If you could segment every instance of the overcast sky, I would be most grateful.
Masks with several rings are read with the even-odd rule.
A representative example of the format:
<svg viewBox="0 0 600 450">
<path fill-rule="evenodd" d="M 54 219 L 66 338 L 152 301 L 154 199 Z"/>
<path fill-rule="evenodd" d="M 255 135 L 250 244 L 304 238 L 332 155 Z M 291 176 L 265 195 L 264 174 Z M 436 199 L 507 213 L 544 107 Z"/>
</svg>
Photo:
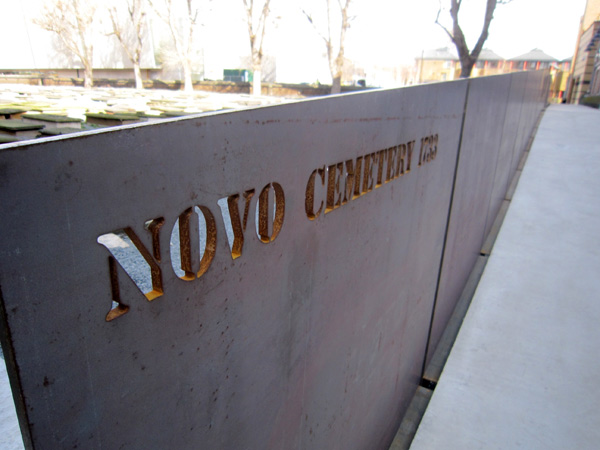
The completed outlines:
<svg viewBox="0 0 600 450">
<path fill-rule="evenodd" d="M 422 51 L 452 45 L 445 33 L 435 22 L 439 6 L 439 0 L 353 0 L 351 14 L 355 16 L 347 38 L 347 56 L 361 64 L 387 66 L 402 64 L 412 64 Z M 559 59 L 569 58 L 573 54 L 580 20 L 585 7 L 585 0 L 513 0 L 510 4 L 497 6 L 485 47 L 494 51 L 504 58 L 510 58 L 538 48 Z M 324 45 L 302 12 L 302 8 L 310 12 L 316 20 L 324 17 L 324 0 L 272 0 L 272 16 L 281 18 L 270 24 L 265 44 L 266 53 L 276 55 L 278 78 L 287 81 L 329 81 Z M 243 17 L 242 0 L 213 0 L 212 13 L 213 20 L 205 26 L 205 31 L 215 37 L 224 28 L 228 29 L 228 40 L 220 39 L 219 46 L 212 49 L 224 58 L 239 52 L 248 52 L 248 39 Z M 485 0 L 463 0 L 460 19 L 471 48 L 478 37 L 484 17 Z M 315 52 L 319 53 L 320 61 L 315 60 Z M 445 6 L 450 0 L 441 0 Z M 447 13 L 441 17 L 449 18 Z"/>
<path fill-rule="evenodd" d="M 496 9 L 490 30 L 490 35 L 485 46 L 506 58 L 512 57 L 525 53 L 534 48 L 540 48 L 550 55 L 560 59 L 572 56 L 580 20 L 585 6 L 585 0 L 514 0 L 507 5 L 499 5 Z M 450 45 L 450 42 L 442 29 L 434 23 L 439 6 L 438 0 L 355 0 L 357 17 L 352 38 L 361 37 L 367 45 L 362 46 L 361 51 L 369 54 L 369 48 L 379 50 L 372 53 L 372 57 L 377 57 L 384 52 L 385 46 L 381 47 L 377 43 L 387 42 L 389 47 L 396 47 L 400 59 L 411 60 L 423 50 Z M 459 17 L 463 29 L 472 48 L 481 30 L 485 9 L 485 0 L 464 0 Z M 444 5 L 449 4 L 449 0 L 441 0 Z M 447 12 L 441 16 L 449 19 Z"/>
<path fill-rule="evenodd" d="M 354 18 L 347 37 L 346 57 L 365 67 L 373 66 L 394 67 L 400 64 L 413 64 L 423 51 L 452 45 L 445 33 L 435 22 L 440 0 L 352 0 L 351 13 Z M 497 7 L 485 47 L 494 51 L 504 58 L 510 58 L 538 48 L 559 59 L 569 58 L 573 54 L 580 20 L 585 6 L 585 0 L 514 0 L 508 4 Z M 311 14 L 318 26 L 326 17 L 325 0 L 271 0 L 272 12 L 265 44 L 265 54 L 277 57 L 277 80 L 283 82 L 331 82 L 323 42 L 302 12 L 303 9 Z M 200 20 L 204 25 L 197 35 L 201 38 L 198 43 L 204 50 L 205 67 L 215 73 L 206 73 L 209 78 L 221 77 L 223 68 L 240 68 L 240 56 L 249 56 L 249 41 L 242 0 L 197 0 L 203 4 L 208 4 L 211 11 L 204 11 Z M 20 36 L 25 31 L 37 35 L 42 31 L 32 23 L 25 28 L 20 14 L 26 10 L 30 16 L 42 11 L 41 5 L 49 0 L 0 0 L 4 15 L 0 21 L 7 36 Z M 480 31 L 484 15 L 485 0 L 463 0 L 460 19 L 471 48 Z M 8 58 L 7 52 L 0 52 L 0 57 Z M 449 0 L 441 0 L 443 5 L 449 4 Z M 449 18 L 447 12 L 441 17 Z"/>
</svg>

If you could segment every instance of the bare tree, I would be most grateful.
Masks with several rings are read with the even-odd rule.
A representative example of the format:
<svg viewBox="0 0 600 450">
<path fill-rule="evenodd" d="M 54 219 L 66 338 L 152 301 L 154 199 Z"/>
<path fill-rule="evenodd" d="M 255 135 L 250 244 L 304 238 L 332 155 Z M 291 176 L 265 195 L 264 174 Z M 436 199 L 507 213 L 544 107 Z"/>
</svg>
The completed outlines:
<svg viewBox="0 0 600 450">
<path fill-rule="evenodd" d="M 351 0 L 325 0 L 327 8 L 327 32 L 324 33 L 318 29 L 312 15 L 304 10 L 302 11 L 325 43 L 330 71 L 332 78 L 331 94 L 336 94 L 341 92 L 341 84 L 344 64 L 345 44 L 346 34 L 352 19 L 349 15 L 349 9 Z M 332 4 L 334 1 L 339 9 L 339 14 L 333 12 Z M 336 34 L 339 30 L 339 35 Z M 338 38 L 336 43 L 336 37 Z"/>
<path fill-rule="evenodd" d="M 89 88 L 93 86 L 93 33 L 92 26 L 97 5 L 94 0 L 54 0 L 45 4 L 41 15 L 32 22 L 48 31 L 55 33 L 68 50 L 77 56 L 84 67 L 84 87 Z"/>
<path fill-rule="evenodd" d="M 141 62 L 144 27 L 146 19 L 146 4 L 145 0 L 118 0 L 108 7 L 112 28 L 111 34 L 117 38 L 132 64 L 134 69 L 135 83 L 137 89 L 143 89 L 143 83 L 141 73 Z M 128 14 L 122 14 L 125 7 Z M 125 16 L 125 20 L 120 20 L 121 16 Z"/>
<path fill-rule="evenodd" d="M 167 26 L 174 44 L 178 60 L 184 72 L 184 90 L 190 93 L 193 89 L 192 76 L 192 67 L 194 59 L 194 32 L 196 28 L 199 11 L 199 5 L 193 0 L 148 0 L 150 4 L 160 18 Z M 183 12 L 176 6 L 183 4 L 184 8 Z"/>
<path fill-rule="evenodd" d="M 262 71 L 263 45 L 267 19 L 270 11 L 269 8 L 270 0 L 264 0 L 262 8 L 259 7 L 255 8 L 254 0 L 243 0 L 244 5 L 246 12 L 246 18 L 248 29 L 250 42 L 253 72 L 253 87 L 252 91 L 253 95 L 261 95 Z"/>
<path fill-rule="evenodd" d="M 485 42 L 487 40 L 489 27 L 493 18 L 494 11 L 497 5 L 509 3 L 512 0 L 486 0 L 486 7 L 483 26 L 478 39 L 472 50 L 469 50 L 465 37 L 459 23 L 458 15 L 462 4 L 462 0 L 450 0 L 450 14 L 452 21 L 452 32 L 440 22 L 440 15 L 442 12 L 441 0 L 435 23 L 439 25 L 447 34 L 454 44 L 458 53 L 461 66 L 461 78 L 469 78 L 473 68 L 477 60 Z"/>
</svg>

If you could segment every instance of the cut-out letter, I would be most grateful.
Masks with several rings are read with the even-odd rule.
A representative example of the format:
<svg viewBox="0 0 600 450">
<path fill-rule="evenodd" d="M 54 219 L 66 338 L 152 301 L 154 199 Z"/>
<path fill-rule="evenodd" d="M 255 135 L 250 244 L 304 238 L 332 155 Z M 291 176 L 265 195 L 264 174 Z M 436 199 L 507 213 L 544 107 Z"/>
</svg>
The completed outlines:
<svg viewBox="0 0 600 450">
<path fill-rule="evenodd" d="M 207 207 L 201 205 L 186 209 L 178 218 L 173 228 L 171 236 L 171 260 L 173 269 L 176 275 L 181 279 L 185 281 L 192 281 L 204 274 L 210 265 L 216 252 L 216 223 L 213 215 Z M 198 218 L 198 231 L 200 258 L 200 269 L 195 274 L 192 264 L 192 256 L 191 235 L 190 218 L 194 211 Z"/>
<path fill-rule="evenodd" d="M 200 262 L 200 267 L 197 273 L 198 278 L 202 276 L 207 271 L 211 264 L 216 252 L 216 241 L 217 237 L 216 230 L 216 224 L 215 219 L 212 213 L 207 207 L 201 205 L 194 208 L 199 218 L 199 228 L 200 250 L 201 257 Z M 202 219 L 200 220 L 201 214 L 204 221 L 204 227 Z"/>
<path fill-rule="evenodd" d="M 363 181 L 362 192 L 363 194 L 369 192 L 373 189 L 374 182 L 373 171 L 373 163 L 376 158 L 376 153 L 371 154 L 364 155 L 364 168 Z"/>
<path fill-rule="evenodd" d="M 387 155 L 387 150 L 381 150 L 376 153 L 377 157 L 378 165 L 377 176 L 377 180 L 374 188 L 378 188 L 382 186 L 383 182 L 383 170 L 385 159 L 386 153 Z"/>
<path fill-rule="evenodd" d="M 353 194 L 352 199 L 353 200 L 364 194 L 361 191 L 361 185 L 360 180 L 361 182 L 362 165 L 363 157 L 361 156 L 356 158 L 356 161 L 354 173 L 354 190 Z M 347 166 L 348 168 L 348 163 Z"/>
<path fill-rule="evenodd" d="M 320 214 L 323 208 L 323 201 L 321 201 L 319 209 L 315 214 L 314 209 L 315 185 L 315 179 L 318 173 L 321 180 L 322 186 L 325 186 L 325 166 L 322 168 L 314 169 L 310 176 L 307 184 L 305 196 L 305 210 L 307 217 L 311 220 L 315 220 Z"/>
<path fill-rule="evenodd" d="M 232 260 L 241 256 L 244 242 L 244 233 L 246 228 L 250 201 L 254 194 L 254 189 L 244 192 L 245 203 L 243 223 L 238 210 L 238 205 L 239 193 L 220 199 L 217 203 L 221 210 L 227 237 L 231 252 Z"/>
<path fill-rule="evenodd" d="M 341 206 L 342 202 L 342 193 L 340 190 L 343 173 L 344 165 L 343 163 L 340 163 L 328 166 L 327 198 L 325 213 L 326 214 Z"/>
<path fill-rule="evenodd" d="M 108 258 L 112 300 L 112 306 L 105 318 L 106 322 L 111 321 L 125 314 L 129 311 L 129 306 L 123 303 L 120 297 L 120 292 L 118 280 L 117 264 L 115 259 L 111 254 Z"/>
<path fill-rule="evenodd" d="M 274 182 L 265 186 L 260 193 L 256 207 L 256 230 L 258 238 L 264 243 L 268 243 L 274 241 L 281 230 L 283 224 L 285 208 L 285 199 L 284 192 L 280 184 Z M 269 207 L 269 193 L 271 186 L 274 192 L 273 219 L 272 232 L 269 237 L 269 219 L 268 215 Z"/>
<path fill-rule="evenodd" d="M 193 281 L 195 278 L 192 267 L 191 245 L 190 232 L 190 217 L 192 213 L 192 208 L 189 208 L 180 214 L 173 228 L 171 236 L 171 261 L 176 274 L 181 279 L 187 281 Z M 176 265 L 180 266 L 181 270 L 176 270 Z M 179 245 L 176 244 L 179 240 Z"/>
<path fill-rule="evenodd" d="M 97 242 L 107 248 L 115 259 L 147 299 L 149 301 L 163 295 L 162 278 L 161 268 L 133 230 L 129 227 L 101 235 L 97 238 Z M 158 236 L 160 227 L 154 234 L 150 228 L 146 228 L 153 234 L 153 240 L 158 240 Z M 111 281 L 115 272 L 111 270 Z M 155 219 L 157 223 L 164 219 Z M 161 249 L 154 246 L 155 251 Z"/>
<path fill-rule="evenodd" d="M 387 183 L 393 179 L 397 178 L 397 173 L 395 169 L 395 165 L 396 157 L 398 149 L 398 145 L 387 149 L 387 166 L 386 177 L 385 182 Z"/>
</svg>

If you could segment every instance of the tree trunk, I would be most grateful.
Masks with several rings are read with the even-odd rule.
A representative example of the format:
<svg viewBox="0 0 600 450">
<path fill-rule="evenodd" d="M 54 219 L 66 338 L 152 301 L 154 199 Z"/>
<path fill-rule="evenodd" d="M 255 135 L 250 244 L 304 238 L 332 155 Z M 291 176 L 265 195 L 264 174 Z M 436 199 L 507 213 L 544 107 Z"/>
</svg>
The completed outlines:
<svg viewBox="0 0 600 450">
<path fill-rule="evenodd" d="M 192 71 L 191 65 L 189 61 L 185 61 L 183 64 L 184 74 L 184 91 L 187 92 L 193 92 Z"/>
<path fill-rule="evenodd" d="M 252 95 L 257 96 L 261 96 L 262 78 L 261 68 L 259 64 L 259 66 L 254 66 L 253 71 Z"/>
<path fill-rule="evenodd" d="M 469 57 L 464 57 L 466 58 L 461 58 L 460 62 L 461 64 L 461 69 L 460 78 L 469 78 L 476 61 L 477 60 Z"/>
<path fill-rule="evenodd" d="M 493 13 L 500 0 L 486 0 L 486 8 L 484 22 L 480 35 L 472 51 L 469 51 L 464 35 L 458 21 L 458 16 L 462 0 L 451 0 L 450 14 L 453 21 L 452 33 L 446 28 L 436 19 L 436 23 L 442 27 L 454 44 L 457 50 L 461 64 L 461 71 L 460 78 L 469 78 L 473 68 L 483 48 L 483 46 L 488 37 L 489 29 L 490 24 L 493 18 Z M 438 14 L 438 18 L 441 11 L 441 5 Z"/>
<path fill-rule="evenodd" d="M 339 73 L 333 77 L 332 81 L 331 94 L 337 94 L 341 93 L 341 81 L 342 75 L 343 74 Z"/>
<path fill-rule="evenodd" d="M 84 88 L 92 88 L 93 84 L 93 69 L 91 65 L 86 64 L 85 66 L 84 64 Z"/>
<path fill-rule="evenodd" d="M 142 89 L 144 88 L 143 83 L 141 72 L 141 70 L 139 62 L 134 62 L 134 67 L 135 85 L 136 89 Z"/>
</svg>

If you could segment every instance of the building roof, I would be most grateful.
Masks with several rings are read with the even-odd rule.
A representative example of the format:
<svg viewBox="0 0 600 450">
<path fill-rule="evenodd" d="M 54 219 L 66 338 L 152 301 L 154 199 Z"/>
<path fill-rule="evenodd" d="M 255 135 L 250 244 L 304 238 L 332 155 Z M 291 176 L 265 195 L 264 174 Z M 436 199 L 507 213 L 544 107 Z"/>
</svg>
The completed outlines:
<svg viewBox="0 0 600 450">
<path fill-rule="evenodd" d="M 483 48 L 477 60 L 484 61 L 502 61 L 505 59 L 504 58 L 500 56 L 492 50 Z"/>
<path fill-rule="evenodd" d="M 437 49 L 424 51 L 421 56 L 416 59 L 433 60 L 440 60 L 447 61 L 445 60 L 456 61 L 459 59 L 455 52 L 451 49 L 447 47 L 442 48 Z"/>
<path fill-rule="evenodd" d="M 458 61 L 459 59 L 454 49 L 447 47 L 424 51 L 421 57 L 416 58 L 419 59 L 430 60 L 453 61 Z M 489 49 L 483 49 L 480 53 L 478 60 L 485 61 L 500 61 L 504 59 L 493 51 Z"/>
<path fill-rule="evenodd" d="M 536 48 L 525 54 L 515 57 L 509 59 L 509 61 L 525 61 L 530 62 L 528 61 L 543 62 L 558 62 L 559 60 L 547 54 L 541 50 Z"/>
</svg>

